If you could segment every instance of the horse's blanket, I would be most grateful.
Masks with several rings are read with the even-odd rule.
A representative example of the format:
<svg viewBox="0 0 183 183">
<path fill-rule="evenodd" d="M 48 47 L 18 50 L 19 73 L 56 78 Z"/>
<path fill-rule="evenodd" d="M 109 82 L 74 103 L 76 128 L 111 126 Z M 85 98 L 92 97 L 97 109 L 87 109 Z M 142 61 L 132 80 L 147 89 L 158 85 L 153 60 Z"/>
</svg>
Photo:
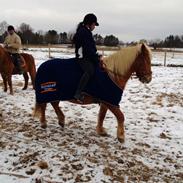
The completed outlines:
<svg viewBox="0 0 183 183">
<path fill-rule="evenodd" d="M 64 101 L 65 100 L 72 100 L 81 77 L 83 72 L 80 67 L 75 58 L 69 59 L 55 59 L 49 60 L 43 63 L 38 69 L 36 76 L 35 84 L 36 96 L 36 102 L 40 103 L 44 103 L 56 101 L 60 100 Z M 87 94 L 99 100 L 109 103 L 113 105 L 118 106 L 121 99 L 122 93 L 123 92 L 109 77 L 107 73 L 103 71 L 100 67 L 97 68 L 94 75 L 87 85 L 86 89 L 83 91 Z"/>
</svg>

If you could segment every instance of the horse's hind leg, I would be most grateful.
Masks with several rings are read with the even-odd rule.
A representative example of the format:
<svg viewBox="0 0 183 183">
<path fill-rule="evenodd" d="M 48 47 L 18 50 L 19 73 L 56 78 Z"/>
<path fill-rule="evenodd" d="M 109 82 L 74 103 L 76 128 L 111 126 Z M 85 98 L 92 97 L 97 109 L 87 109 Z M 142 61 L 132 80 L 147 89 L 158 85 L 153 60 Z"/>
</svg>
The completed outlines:
<svg viewBox="0 0 183 183">
<path fill-rule="evenodd" d="M 42 128 L 46 128 L 47 126 L 45 115 L 46 105 L 48 104 L 44 103 L 43 104 L 39 104 L 41 114 L 40 118 L 41 126 Z"/>
<path fill-rule="evenodd" d="M 100 108 L 98 116 L 98 122 L 96 127 L 96 131 L 98 135 L 105 136 L 107 135 L 107 133 L 104 127 L 103 126 L 103 122 L 107 112 L 107 108 L 102 102 L 100 105 Z"/>
<path fill-rule="evenodd" d="M 61 127 L 64 127 L 65 121 L 65 117 L 59 106 L 59 102 L 51 102 L 51 104 L 53 107 L 57 115 L 59 121 L 58 122 Z"/>
<path fill-rule="evenodd" d="M 26 90 L 28 86 L 28 83 L 29 77 L 26 71 L 25 73 L 24 71 L 23 75 L 25 83 L 24 84 L 24 88 L 23 86 L 22 90 Z"/>
<path fill-rule="evenodd" d="M 35 79 L 36 71 L 32 70 L 33 71 L 29 72 L 29 76 L 30 75 L 33 88 L 34 90 L 35 88 Z"/>
</svg>

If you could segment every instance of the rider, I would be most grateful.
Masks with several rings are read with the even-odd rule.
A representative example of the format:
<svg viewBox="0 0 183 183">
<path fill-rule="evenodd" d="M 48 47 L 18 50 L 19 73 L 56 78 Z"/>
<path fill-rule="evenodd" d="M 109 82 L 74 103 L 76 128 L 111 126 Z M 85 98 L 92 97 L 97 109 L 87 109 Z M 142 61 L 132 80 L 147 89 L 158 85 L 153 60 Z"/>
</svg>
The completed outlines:
<svg viewBox="0 0 183 183">
<path fill-rule="evenodd" d="M 13 58 L 13 62 L 18 71 L 19 74 L 22 74 L 23 72 L 23 70 L 21 66 L 21 60 L 19 52 L 20 52 L 21 44 L 21 40 L 19 36 L 15 33 L 15 30 L 13 26 L 11 25 L 9 25 L 7 29 L 8 34 L 6 38 L 5 37 L 4 46 L 6 49 L 10 54 Z"/>
<path fill-rule="evenodd" d="M 84 17 L 83 21 L 79 23 L 77 28 L 76 33 L 74 36 L 73 41 L 75 45 L 75 52 L 77 60 L 80 66 L 84 73 L 83 74 L 81 78 L 78 86 L 75 93 L 74 97 L 77 101 L 82 103 L 84 98 L 82 94 L 82 92 L 85 88 L 88 82 L 93 75 L 96 67 L 101 59 L 103 59 L 98 55 L 96 47 L 96 44 L 93 37 L 92 32 L 95 28 L 95 26 L 99 26 L 98 21 L 97 23 L 97 18 L 94 14 L 90 13 Z"/>
</svg>

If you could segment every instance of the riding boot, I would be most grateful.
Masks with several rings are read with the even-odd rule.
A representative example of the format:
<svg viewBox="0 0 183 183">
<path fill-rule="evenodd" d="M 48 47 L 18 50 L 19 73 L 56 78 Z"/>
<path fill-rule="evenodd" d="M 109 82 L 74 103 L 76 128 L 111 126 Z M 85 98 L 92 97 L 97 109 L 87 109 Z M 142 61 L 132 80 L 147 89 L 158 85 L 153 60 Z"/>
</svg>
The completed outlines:
<svg viewBox="0 0 183 183">
<path fill-rule="evenodd" d="M 17 53 L 13 54 L 12 55 L 14 59 L 14 64 L 17 70 L 18 74 L 23 74 L 24 71 L 23 70 L 21 66 L 21 59 L 19 54 Z"/>
<path fill-rule="evenodd" d="M 21 60 L 20 55 L 17 60 L 17 69 L 19 74 L 23 74 L 24 72 L 21 65 Z"/>
<path fill-rule="evenodd" d="M 82 103 L 84 99 L 84 96 L 82 94 L 83 89 L 85 88 L 90 78 L 90 75 L 88 73 L 84 73 L 80 80 L 78 87 L 74 96 L 74 98 L 78 101 Z"/>
</svg>

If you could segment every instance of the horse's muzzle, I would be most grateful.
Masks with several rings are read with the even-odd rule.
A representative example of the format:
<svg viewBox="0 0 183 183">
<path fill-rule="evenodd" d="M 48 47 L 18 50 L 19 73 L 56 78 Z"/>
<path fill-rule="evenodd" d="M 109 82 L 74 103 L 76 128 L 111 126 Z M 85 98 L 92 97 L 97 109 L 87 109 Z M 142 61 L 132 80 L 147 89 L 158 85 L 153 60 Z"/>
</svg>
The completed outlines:
<svg viewBox="0 0 183 183">
<path fill-rule="evenodd" d="M 139 78 L 139 80 L 143 83 L 149 83 L 152 79 L 152 75 L 145 75 Z"/>
</svg>

